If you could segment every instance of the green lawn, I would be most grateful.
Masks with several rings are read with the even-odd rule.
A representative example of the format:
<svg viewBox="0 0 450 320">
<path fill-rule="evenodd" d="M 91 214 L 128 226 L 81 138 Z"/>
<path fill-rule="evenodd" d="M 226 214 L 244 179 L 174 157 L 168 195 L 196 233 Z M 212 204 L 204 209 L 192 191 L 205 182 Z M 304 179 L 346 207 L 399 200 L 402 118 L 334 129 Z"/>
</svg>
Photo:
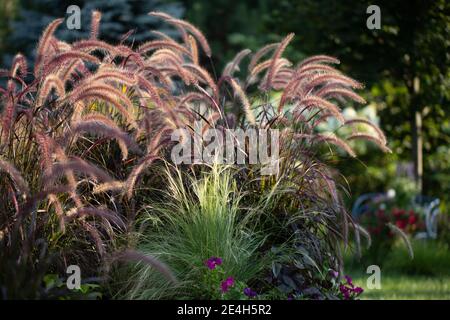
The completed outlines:
<svg viewBox="0 0 450 320">
<path fill-rule="evenodd" d="M 366 289 L 366 282 L 367 276 L 349 273 L 354 277 L 354 283 L 364 288 L 365 291 L 361 297 L 363 299 L 390 299 L 394 300 L 417 299 L 443 299 L 450 300 L 450 276 L 438 277 L 415 276 L 395 275 L 382 275 L 381 282 L 381 289 Z"/>
</svg>

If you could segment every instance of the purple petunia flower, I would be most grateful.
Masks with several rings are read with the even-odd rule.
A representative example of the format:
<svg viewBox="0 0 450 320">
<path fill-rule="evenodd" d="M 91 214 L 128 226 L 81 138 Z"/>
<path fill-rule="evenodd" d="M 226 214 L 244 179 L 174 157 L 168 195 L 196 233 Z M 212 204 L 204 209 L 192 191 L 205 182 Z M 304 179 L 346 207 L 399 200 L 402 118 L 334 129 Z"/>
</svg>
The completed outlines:
<svg viewBox="0 0 450 320">
<path fill-rule="evenodd" d="M 244 294 L 249 297 L 252 298 L 256 297 L 257 295 L 257 293 L 250 288 L 248 287 L 247 286 L 244 290 Z"/>
<path fill-rule="evenodd" d="M 330 270 L 330 273 L 333 278 L 338 278 L 339 274 L 338 272 L 334 270 Z"/>
<path fill-rule="evenodd" d="M 230 288 L 234 285 L 234 278 L 232 277 L 228 277 L 226 280 L 222 281 L 221 285 L 221 289 L 222 293 L 228 292 Z"/>
<path fill-rule="evenodd" d="M 350 289 L 344 285 L 341 284 L 339 287 L 340 292 L 343 294 L 345 300 L 349 300 L 350 298 Z"/>
<path fill-rule="evenodd" d="M 215 269 L 215 265 L 216 266 L 214 262 L 209 259 L 206 261 L 205 260 L 205 265 L 211 270 Z"/>
<path fill-rule="evenodd" d="M 357 294 L 358 295 L 360 295 L 364 290 L 360 287 L 355 287 L 353 290 L 353 292 Z"/>
<path fill-rule="evenodd" d="M 346 283 L 341 283 L 339 286 L 339 290 L 343 296 L 345 300 L 349 300 L 351 298 L 355 298 L 361 294 L 364 290 L 360 287 L 355 286 L 352 281 L 352 279 L 350 276 L 346 275 L 345 277 L 346 281 Z"/>
<path fill-rule="evenodd" d="M 346 275 L 345 274 L 345 278 L 347 282 L 347 284 L 353 287 L 352 278 L 350 276 Z"/>
<path fill-rule="evenodd" d="M 222 264 L 222 259 L 219 257 L 212 257 L 205 261 L 205 265 L 211 270 L 215 269 L 215 267 Z"/>
</svg>

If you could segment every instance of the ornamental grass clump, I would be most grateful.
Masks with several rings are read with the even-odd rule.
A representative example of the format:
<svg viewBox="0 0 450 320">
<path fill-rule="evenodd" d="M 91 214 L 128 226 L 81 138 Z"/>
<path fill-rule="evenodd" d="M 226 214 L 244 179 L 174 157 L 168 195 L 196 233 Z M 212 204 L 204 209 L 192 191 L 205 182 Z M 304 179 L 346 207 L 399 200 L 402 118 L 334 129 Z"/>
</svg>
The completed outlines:
<svg viewBox="0 0 450 320">
<path fill-rule="evenodd" d="M 202 55 L 213 56 L 204 34 L 193 25 L 160 12 L 150 12 L 180 32 L 180 42 L 156 31 L 158 38 L 138 45 L 125 44 L 125 38 L 115 45 L 102 41 L 99 32 L 101 13 L 93 11 L 90 38 L 68 43 L 57 39 L 54 34 L 64 20 L 59 18 L 48 25 L 39 41 L 33 70 L 29 70 L 25 58 L 18 53 L 9 70 L 1 69 L 0 106 L 0 293 L 7 297 L 37 297 L 42 278 L 50 267 L 63 275 L 68 264 L 79 264 L 85 275 L 96 276 L 102 274 L 104 265 L 116 260 L 138 261 L 137 279 L 152 279 L 142 283 L 143 291 L 130 282 L 128 297 L 151 298 L 175 296 L 175 289 L 192 282 L 192 275 L 200 272 L 198 268 L 190 269 L 193 257 L 198 264 L 213 255 L 222 257 L 226 268 L 243 281 L 256 276 L 272 247 L 276 251 L 288 244 L 295 254 L 279 258 L 284 262 L 271 277 L 269 285 L 296 292 L 321 282 L 316 278 L 327 268 L 340 269 L 337 240 L 347 241 L 348 229 L 353 224 L 343 205 L 338 174 L 326 162 L 337 155 L 355 157 L 351 141 L 363 139 L 389 152 L 384 135 L 377 126 L 364 119 L 346 119 L 341 111 L 341 104 L 365 102 L 354 90 L 363 86 L 332 67 L 340 61 L 325 55 L 314 56 L 295 64 L 282 55 L 294 35 L 290 34 L 279 43 L 269 44 L 251 56 L 249 50 L 243 50 L 227 65 L 220 77 L 213 76 L 200 63 Z M 233 128 L 275 129 L 280 131 L 280 156 L 276 175 L 260 176 L 261 165 L 235 165 L 226 178 L 218 178 L 214 170 L 201 163 L 182 167 L 180 174 L 189 176 L 186 181 L 202 172 L 202 178 L 181 189 L 181 183 L 158 174 L 172 147 L 171 134 L 177 129 L 187 129 L 193 136 L 192 124 L 199 120 L 203 130 Z M 153 219 L 159 231 L 143 242 L 149 235 L 138 230 L 142 215 L 148 220 Z M 317 133 L 317 125 L 333 117 L 341 124 L 334 132 Z M 287 285 L 283 279 L 287 270 L 291 274 L 301 273 L 304 280 L 301 285 Z M 173 252 L 164 265 L 155 257 L 132 251 L 135 245 L 159 256 Z M 170 201 L 163 206 L 151 195 L 153 189 L 162 189 Z M 23 280 L 10 282 L 16 264 L 23 266 Z M 161 241 L 169 229 L 178 243 Z M 246 208 L 247 219 L 240 218 L 238 203 Z M 249 56 L 248 69 L 244 72 L 241 65 Z M 341 131 L 342 127 L 352 127 L 352 134 Z M 237 71 L 248 74 L 241 79 L 235 75 Z M 263 259 L 252 260 L 255 253 Z M 240 147 L 246 153 L 248 143 Z"/>
<path fill-rule="evenodd" d="M 163 278 L 153 271 L 153 267 L 140 264 L 128 270 L 124 278 L 119 272 L 119 278 L 127 279 L 123 285 L 123 297 L 130 299 L 164 299 L 175 298 L 204 299 L 220 297 L 220 280 L 224 282 L 222 287 L 226 292 L 231 285 L 231 280 L 227 282 L 225 275 L 243 283 L 262 275 L 261 271 L 269 266 L 269 261 L 260 250 L 265 235 L 259 233 L 249 224 L 242 220 L 240 215 L 241 197 L 235 184 L 232 180 L 231 168 L 214 166 L 211 170 L 200 174 L 197 178 L 187 175 L 177 168 L 168 167 L 165 172 L 168 190 L 163 192 L 161 201 L 151 203 L 139 220 L 138 250 L 146 254 L 154 256 L 169 266 L 179 281 L 178 285 L 171 285 Z M 209 277 L 219 276 L 218 269 L 225 278 L 213 280 Z"/>
</svg>

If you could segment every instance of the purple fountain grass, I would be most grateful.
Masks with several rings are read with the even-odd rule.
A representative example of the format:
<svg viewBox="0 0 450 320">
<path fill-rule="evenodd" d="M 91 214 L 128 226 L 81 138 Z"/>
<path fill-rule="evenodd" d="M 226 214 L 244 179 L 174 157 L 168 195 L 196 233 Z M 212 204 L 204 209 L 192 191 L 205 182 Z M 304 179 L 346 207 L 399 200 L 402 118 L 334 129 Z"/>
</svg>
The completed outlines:
<svg viewBox="0 0 450 320">
<path fill-rule="evenodd" d="M 123 40 L 115 46 L 99 39 L 101 12 L 93 11 L 89 38 L 68 43 L 58 40 L 54 34 L 64 19 L 53 20 L 44 31 L 38 45 L 33 74 L 29 74 L 25 57 L 17 54 L 9 70 L 0 70 L 0 76 L 6 80 L 6 86 L 0 88 L 0 171 L 9 178 L 2 180 L 0 202 L 0 212 L 10 224 L 31 223 L 24 217 L 39 216 L 39 220 L 30 230 L 44 233 L 54 214 L 62 233 L 80 229 L 91 238 L 98 254 L 104 257 L 116 248 L 103 241 L 107 221 L 123 226 L 126 212 L 138 211 L 145 196 L 142 189 L 153 181 L 147 177 L 150 168 L 166 158 L 173 129 L 190 127 L 195 120 L 203 121 L 203 128 L 248 127 L 281 129 L 282 177 L 291 179 L 301 197 L 310 197 L 318 202 L 324 200 L 320 196 L 327 192 L 336 208 L 340 198 L 333 175 L 327 166 L 316 157 L 318 145 L 326 143 L 344 150 L 352 157 L 356 154 L 347 142 L 358 139 L 373 141 L 382 151 L 389 152 L 386 137 L 376 125 L 365 119 L 345 119 L 339 105 L 347 102 L 366 103 L 354 90 L 363 86 L 330 65 L 340 63 L 336 58 L 320 55 L 308 58 L 296 65 L 282 56 L 294 34 L 289 34 L 281 42 L 267 45 L 252 55 L 248 48 L 239 52 L 223 71 L 221 78 L 215 79 L 200 62 L 202 54 L 211 57 L 211 48 L 201 31 L 189 23 L 160 12 L 151 12 L 150 15 L 160 18 L 180 32 L 182 42 L 156 31 L 158 38 L 135 47 L 126 45 Z M 353 133 L 346 137 L 317 132 L 317 125 L 329 118 L 335 118 L 343 125 L 353 128 Z M 168 271 L 154 260 L 136 253 L 128 252 L 121 257 L 126 259 L 147 262 L 170 278 Z M 250 59 L 248 71 L 243 80 L 236 76 L 244 59 Z M 359 131 L 359 125 L 371 128 L 374 134 Z M 280 93 L 280 101 L 272 101 L 272 92 Z M 28 195 L 25 200 L 17 197 L 14 191 Z M 256 99 L 250 94 L 251 88 L 257 90 Z M 14 223 L 17 212 L 24 218 Z"/>
</svg>

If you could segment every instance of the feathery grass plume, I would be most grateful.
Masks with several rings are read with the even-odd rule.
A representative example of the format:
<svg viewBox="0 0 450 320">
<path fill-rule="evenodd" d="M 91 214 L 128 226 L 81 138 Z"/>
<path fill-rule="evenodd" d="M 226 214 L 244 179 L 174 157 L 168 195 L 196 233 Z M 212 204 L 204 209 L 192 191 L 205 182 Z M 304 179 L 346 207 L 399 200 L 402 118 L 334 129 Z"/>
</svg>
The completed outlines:
<svg viewBox="0 0 450 320">
<path fill-rule="evenodd" d="M 148 168 L 155 160 L 159 159 L 161 158 L 153 154 L 149 154 L 142 159 L 139 164 L 135 166 L 127 178 L 124 186 L 125 188 L 125 192 L 127 196 L 128 199 L 131 199 L 133 195 L 134 188 L 136 184 L 137 180 L 144 170 Z"/>
<path fill-rule="evenodd" d="M 150 255 L 146 255 L 137 251 L 128 249 L 118 254 L 113 259 L 116 260 L 134 262 L 139 262 L 149 266 L 153 268 L 165 276 L 165 278 L 175 284 L 178 282 L 176 278 L 168 266 L 163 263 L 156 258 Z"/>
<path fill-rule="evenodd" d="M 173 49 L 189 56 L 191 55 L 191 52 L 185 47 L 173 41 L 163 40 L 152 40 L 142 44 L 137 50 L 140 54 L 144 54 L 151 50 L 162 49 L 166 48 L 169 49 Z"/>
<path fill-rule="evenodd" d="M 100 12 L 95 10 L 95 11 L 92 12 L 91 18 L 91 22 L 90 39 L 95 39 L 98 37 L 99 31 L 99 26 L 101 18 L 101 14 Z"/>
<path fill-rule="evenodd" d="M 250 72 L 250 76 L 249 77 L 250 79 L 255 78 L 256 78 L 256 76 L 268 68 L 272 62 L 273 61 L 269 59 L 257 64 L 258 65 L 254 66 Z"/>
<path fill-rule="evenodd" d="M 37 204 L 45 199 L 50 197 L 50 196 L 58 194 L 67 193 L 71 191 L 70 187 L 66 185 L 55 185 L 45 189 L 47 190 L 38 191 L 28 198 L 24 205 L 20 209 L 19 218 L 23 220 L 25 218 L 33 212 L 36 208 Z M 61 206 L 60 216 L 64 216 L 64 213 Z M 57 211 L 58 215 L 60 213 Z"/>
<path fill-rule="evenodd" d="M 215 108 L 215 110 L 210 110 L 212 109 L 206 108 L 204 111 L 209 113 L 210 118 L 216 118 L 216 114 L 220 119 L 224 117 L 218 102 L 213 98 L 209 92 L 202 87 L 198 85 L 195 85 L 196 89 L 206 98 L 204 101 L 211 106 Z M 198 115 L 200 114 L 195 110 L 191 110 Z M 220 83 L 218 83 L 218 88 L 220 87 Z"/>
<path fill-rule="evenodd" d="M 51 39 L 56 29 L 64 20 L 63 18 L 59 18 L 50 23 L 44 31 L 39 42 L 37 49 L 36 58 L 35 63 L 34 74 L 37 78 L 40 72 L 42 67 L 43 59 L 45 59 L 45 53 L 48 49 L 50 42 Z"/>
<path fill-rule="evenodd" d="M 279 78 L 278 72 L 281 70 L 285 70 L 290 67 L 292 66 L 292 64 L 289 60 L 284 58 L 281 58 L 277 60 L 273 66 L 273 71 L 272 82 Z M 267 72 L 264 76 L 261 81 L 264 83 L 266 82 L 268 75 L 269 77 L 269 72 Z M 272 68 L 272 62 L 274 61 L 270 61 L 271 64 L 270 64 L 269 68 Z M 289 78 L 285 80 L 289 80 L 291 78 Z M 254 68 L 257 69 L 257 67 Z"/>
<path fill-rule="evenodd" d="M 258 81 L 258 75 L 269 67 L 271 63 L 271 60 L 267 60 L 258 64 L 251 69 L 250 73 L 247 78 L 246 83 L 249 85 L 251 85 Z"/>
<path fill-rule="evenodd" d="M 173 38 L 166 34 L 166 33 L 158 31 L 159 30 L 151 30 L 150 32 L 155 35 L 159 37 L 164 40 L 176 42 Z"/>
<path fill-rule="evenodd" d="M 356 157 L 356 155 L 352 148 L 343 140 L 330 133 L 326 135 L 322 134 L 317 134 L 312 137 L 312 139 L 318 142 L 327 142 L 335 145 L 346 151 L 351 157 Z"/>
<path fill-rule="evenodd" d="M 272 50 L 275 50 L 279 45 L 279 43 L 271 43 L 273 44 L 269 44 L 258 50 L 252 57 L 249 64 L 248 69 L 249 72 L 253 73 L 253 70 L 256 65 L 261 58 Z"/>
<path fill-rule="evenodd" d="M 19 52 L 14 58 L 12 64 L 11 73 L 11 77 L 14 78 L 18 76 L 22 78 L 26 77 L 27 75 L 28 70 L 26 58 L 21 54 Z"/>
<path fill-rule="evenodd" d="M 191 24 L 182 20 L 178 19 L 175 18 L 165 13 L 161 12 L 150 12 L 149 15 L 162 18 L 163 19 L 168 23 L 178 26 L 184 29 L 192 34 L 197 40 L 200 44 L 203 50 L 208 57 L 211 57 L 211 50 L 205 36 L 204 36 L 200 30 Z"/>
<path fill-rule="evenodd" d="M 124 67 L 128 65 L 132 65 L 132 68 L 139 67 L 141 68 L 145 66 L 144 60 L 145 60 L 143 56 L 136 52 L 131 48 L 125 45 L 118 45 L 117 47 L 116 45 L 116 50 L 115 55 L 110 57 L 110 61 L 114 61 L 117 57 L 122 57 L 126 58 L 120 63 Z"/>
<path fill-rule="evenodd" d="M 81 100 L 101 100 L 114 106 L 122 115 L 127 120 L 129 124 L 136 128 L 138 127 L 136 122 L 134 118 L 129 111 L 133 109 L 133 105 L 129 98 L 120 91 L 111 86 L 103 84 L 96 84 L 95 86 L 79 87 L 69 95 L 69 102 L 74 103 Z M 125 104 L 125 108 L 121 103 L 121 102 Z"/>
<path fill-rule="evenodd" d="M 357 102 L 362 104 L 366 103 L 365 99 L 360 96 L 353 91 L 345 88 L 338 88 L 334 86 L 325 86 L 318 91 L 317 90 L 316 95 L 323 98 L 330 97 L 332 98 L 335 97 L 349 98 Z"/>
<path fill-rule="evenodd" d="M 232 61 L 227 64 L 223 71 L 222 76 L 233 76 L 233 73 L 240 70 L 239 65 L 243 59 L 251 53 L 251 49 L 244 49 L 237 54 Z"/>
<path fill-rule="evenodd" d="M 322 110 L 325 110 L 331 113 L 337 120 L 343 124 L 345 120 L 339 108 L 334 104 L 326 100 L 316 96 L 310 95 L 299 101 L 299 105 L 295 108 L 299 108 L 304 107 L 302 108 L 316 107 Z"/>
<path fill-rule="evenodd" d="M 151 157 L 151 155 L 157 155 L 161 148 L 165 146 L 167 142 L 171 140 L 170 136 L 173 131 L 174 130 L 164 125 L 162 125 L 155 133 L 155 134 L 152 138 L 147 145 L 146 152 L 147 156 L 145 157 Z M 145 162 L 145 158 L 140 160 Z"/>
<path fill-rule="evenodd" d="M 183 63 L 183 67 L 187 69 L 191 70 L 198 80 L 202 82 L 207 84 L 211 89 L 213 92 L 213 96 L 215 101 L 218 102 L 219 100 L 219 90 L 214 80 L 211 76 L 206 70 L 199 66 L 194 64 L 188 63 L 184 64 Z"/>
<path fill-rule="evenodd" d="M 252 125 L 256 125 L 256 120 L 254 115 L 251 109 L 251 106 L 249 101 L 245 93 L 239 84 L 233 78 L 229 77 L 224 77 L 223 79 L 229 83 L 232 87 L 236 96 L 238 96 L 243 106 L 245 113 L 247 121 Z"/>
<path fill-rule="evenodd" d="M 67 157 L 62 149 L 55 142 L 51 137 L 47 135 L 42 133 L 36 132 L 35 137 L 37 143 L 41 151 L 40 156 L 42 160 L 42 166 L 44 170 L 50 169 L 53 159 L 54 154 L 57 160 L 64 162 L 67 162 Z M 83 204 L 82 203 L 76 191 L 77 185 L 77 181 L 74 174 L 72 170 L 66 170 L 65 174 L 70 190 L 68 192 L 78 208 Z M 60 221 L 60 228 L 64 231 L 65 222 L 61 218 L 63 214 L 62 206 L 59 200 L 56 196 L 56 194 L 49 194 L 50 203 L 54 205 L 57 214 Z"/>
<path fill-rule="evenodd" d="M 272 83 L 276 81 L 280 82 L 279 70 L 286 69 L 286 67 L 290 67 L 292 64 L 289 60 L 282 58 L 280 58 L 273 66 L 273 74 L 271 82 Z M 269 76 L 269 72 L 267 72 L 264 76 L 261 81 L 262 83 L 266 83 L 267 77 Z M 281 78 L 282 80 L 286 80 L 286 81 L 290 80 L 290 78 L 284 79 L 286 78 Z M 271 87 L 273 88 L 273 86 L 271 83 Z M 270 66 L 272 69 L 272 64 Z"/>
<path fill-rule="evenodd" d="M 94 74 L 87 79 L 85 79 L 86 82 L 90 81 L 94 84 L 97 80 L 101 80 L 104 82 L 112 82 L 112 81 L 129 86 L 134 86 L 137 82 L 135 74 L 121 68 L 111 67 L 104 67 L 100 66 L 99 70 Z"/>
<path fill-rule="evenodd" d="M 64 83 L 75 80 L 77 75 L 79 74 L 84 67 L 84 62 L 80 59 L 75 59 L 64 66 L 62 66 L 56 73 L 59 79 Z"/>
<path fill-rule="evenodd" d="M 281 76 L 281 78 L 278 77 L 278 73 L 277 75 L 273 81 L 272 82 L 272 88 L 275 90 L 281 90 L 287 86 L 288 82 L 288 80 L 284 77 L 286 76 Z"/>
<path fill-rule="evenodd" d="M 206 102 L 204 103 L 210 103 L 210 102 L 206 96 L 204 94 L 196 92 L 190 92 L 182 96 L 181 96 L 176 106 L 176 109 L 180 108 L 183 106 L 184 106 L 194 100 Z"/>
<path fill-rule="evenodd" d="M 168 75 L 167 75 L 163 72 L 157 68 L 153 66 L 145 65 L 145 66 L 138 69 L 138 74 L 142 75 L 142 77 L 151 79 L 154 83 L 159 85 L 163 88 L 169 91 L 175 88 L 173 82 Z"/>
<path fill-rule="evenodd" d="M 71 190 L 69 193 L 77 208 L 82 206 L 82 202 L 78 194 L 77 193 L 77 180 L 73 171 L 69 169 L 65 171 L 65 175 L 69 186 L 70 186 Z M 66 162 L 68 161 L 68 158 L 63 150 L 60 146 L 56 145 L 54 148 L 57 161 Z"/>
<path fill-rule="evenodd" d="M 317 55 L 310 57 L 303 60 L 299 65 L 299 67 L 302 67 L 308 64 L 327 63 L 336 64 L 340 64 L 340 61 L 336 58 L 330 56 L 324 55 Z"/>
<path fill-rule="evenodd" d="M 295 98 L 303 98 L 305 95 L 310 93 L 315 87 L 311 84 L 313 80 L 322 75 L 335 75 L 339 76 L 339 72 L 338 74 L 337 71 L 333 73 L 324 73 L 314 74 L 308 78 L 308 74 L 303 73 L 297 74 L 293 77 L 290 83 L 285 88 L 279 103 L 278 112 L 280 113 L 288 100 Z M 328 87 L 343 87 L 341 82 L 339 86 L 339 81 L 338 83 L 332 82 L 328 83 L 321 88 Z M 317 94 L 314 95 L 318 96 Z"/>
<path fill-rule="evenodd" d="M 275 77 L 274 82 L 282 82 L 286 84 L 283 88 L 287 85 L 294 75 L 294 71 L 291 69 L 287 67 L 280 67 Z"/>
<path fill-rule="evenodd" d="M 10 177 L 15 184 L 18 190 L 27 196 L 31 193 L 30 192 L 28 185 L 25 180 L 20 173 L 12 164 L 5 160 L 0 155 L 0 170 L 6 172 Z"/>
<path fill-rule="evenodd" d="M 197 65 L 199 64 L 199 55 L 197 43 L 195 39 L 192 35 L 188 35 L 188 40 L 191 53 L 192 61 L 192 62 Z"/>
<path fill-rule="evenodd" d="M 383 139 L 373 136 L 369 134 L 361 133 L 357 132 L 359 133 L 354 133 L 345 139 L 348 140 L 352 140 L 359 139 L 371 141 L 375 143 L 382 151 L 388 153 L 392 153 L 392 151 L 386 145 L 384 140 L 383 142 Z"/>
<path fill-rule="evenodd" d="M 192 73 L 185 69 L 187 69 L 184 65 L 180 65 L 177 61 L 170 58 L 166 58 L 164 62 L 164 65 L 160 67 L 160 70 L 164 71 L 168 71 L 172 73 L 173 75 L 181 77 L 181 78 L 186 85 L 195 84 L 198 82 L 197 77 Z"/>
<path fill-rule="evenodd" d="M 327 73 L 334 73 L 341 74 L 338 70 L 333 67 L 327 65 L 319 64 L 306 64 L 296 69 L 296 75 L 299 76 L 306 74 L 317 72 L 317 73 L 322 72 Z"/>
<path fill-rule="evenodd" d="M 54 89 L 57 94 L 59 98 L 61 98 L 65 96 L 65 91 L 64 84 L 59 77 L 54 74 L 49 74 L 51 75 L 46 76 L 42 83 L 41 87 L 39 91 L 38 96 L 36 100 L 37 104 L 40 106 L 45 102 L 49 94 L 51 93 L 52 89 Z"/>
<path fill-rule="evenodd" d="M 159 62 L 163 63 L 165 62 L 167 58 L 169 58 L 177 62 L 178 65 L 181 65 L 184 61 L 183 57 L 178 53 L 172 50 L 168 49 L 158 49 L 145 61 L 148 63 L 155 62 Z"/>
<path fill-rule="evenodd" d="M 37 132 L 33 135 L 35 136 L 35 140 L 40 150 L 40 156 L 42 163 L 43 168 L 45 168 L 49 167 L 52 161 L 52 155 L 54 147 L 50 140 L 51 138 L 47 135 L 43 133 L 39 132 Z"/>
<path fill-rule="evenodd" d="M 379 139 L 384 143 L 382 144 L 386 144 L 386 138 L 382 130 L 376 125 L 370 121 L 366 119 L 362 118 L 356 118 L 352 119 L 346 120 L 345 125 L 362 124 L 364 124 L 368 126 L 374 130 L 377 134 Z"/>
<path fill-rule="evenodd" d="M 325 74 L 320 74 L 316 76 L 315 76 L 307 83 L 306 87 L 307 91 L 325 83 L 331 82 L 332 83 L 339 83 L 343 85 L 353 87 L 351 88 L 356 88 L 360 89 L 364 86 L 362 84 L 354 80 L 349 77 L 339 74 L 332 74 L 329 73 Z"/>
<path fill-rule="evenodd" d="M 139 74 L 138 73 L 137 78 L 139 87 L 140 87 L 146 90 L 146 93 L 148 93 L 151 99 L 160 107 L 164 107 L 164 105 L 159 94 L 157 89 L 154 85 L 154 84 L 149 81 L 141 75 Z"/>
<path fill-rule="evenodd" d="M 107 121 L 103 118 L 98 116 L 94 118 L 86 118 L 81 121 L 73 123 L 70 129 L 70 136 L 72 137 L 77 134 L 82 133 L 88 133 L 116 139 L 122 153 L 122 160 L 126 160 L 128 157 L 128 149 L 139 155 L 143 153 L 142 152 L 137 144 L 127 133 L 123 131 L 113 122 Z"/>
<path fill-rule="evenodd" d="M 90 216 L 103 218 L 113 223 L 118 227 L 125 229 L 126 227 L 125 223 L 117 213 L 111 210 L 105 208 L 87 207 L 80 207 L 82 208 L 77 208 L 67 213 L 65 217 L 66 223 L 68 223 L 74 219 L 86 216 Z"/>
<path fill-rule="evenodd" d="M 107 182 L 113 181 L 114 179 L 110 177 L 107 173 L 98 167 L 95 166 L 80 158 L 72 157 L 68 161 L 64 162 L 60 162 L 54 163 L 44 172 L 43 177 L 44 186 L 48 187 L 55 181 L 63 174 L 68 170 L 69 170 L 90 176 L 93 179 L 98 181 Z"/>
<path fill-rule="evenodd" d="M 166 51 L 171 52 L 167 49 L 158 49 L 152 56 L 144 62 L 148 65 L 156 65 L 163 71 L 170 68 L 174 70 L 173 75 L 181 77 L 185 84 L 189 85 L 191 83 L 195 82 L 195 78 L 190 73 L 183 69 L 182 65 L 184 61 L 178 54 L 172 51 L 172 54 L 164 52 L 162 51 Z"/>
<path fill-rule="evenodd" d="M 111 182 L 107 182 L 99 184 L 94 187 L 93 192 L 94 194 L 101 193 L 109 191 L 114 191 L 123 190 L 125 186 L 123 181 L 112 181 Z"/>
<path fill-rule="evenodd" d="M 133 34 L 135 34 L 136 29 L 131 29 L 120 37 L 119 45 L 123 45 Z"/>
<path fill-rule="evenodd" d="M 86 53 L 78 51 L 70 50 L 72 51 L 63 52 L 55 55 L 46 63 L 42 69 L 43 73 L 46 74 L 52 73 L 56 68 L 60 68 L 63 64 L 69 61 L 76 59 L 80 59 L 84 61 L 88 61 L 97 64 L 101 62 L 98 58 Z"/>
<path fill-rule="evenodd" d="M 414 252 L 410 241 L 407 235 L 399 228 L 395 225 L 389 222 L 387 225 L 392 232 L 397 235 L 402 239 L 406 246 L 410 257 L 412 260 L 414 257 Z"/>
<path fill-rule="evenodd" d="M 276 71 L 275 68 L 278 61 L 289 43 L 293 38 L 294 37 L 294 33 L 290 33 L 283 39 L 275 51 L 273 57 L 272 57 L 270 66 L 268 70 L 266 82 L 262 85 L 262 89 L 266 91 L 270 90 L 273 78 Z"/>
<path fill-rule="evenodd" d="M 260 63 L 253 68 L 252 69 L 247 81 L 251 83 L 253 83 L 256 78 L 258 74 L 262 72 L 271 66 L 272 62 L 272 60 L 267 60 Z M 278 64 L 279 62 L 279 66 L 286 66 L 290 65 L 290 61 L 284 58 L 280 58 Z M 267 76 L 266 74 L 266 78 L 267 80 Z"/>
<path fill-rule="evenodd" d="M 65 51 L 70 51 L 71 49 L 71 45 L 66 42 L 54 38 L 52 39 L 51 40 L 51 44 L 54 49 L 55 52 L 57 53 Z"/>
<path fill-rule="evenodd" d="M 281 96 L 280 101 L 278 105 L 278 113 L 281 114 L 286 103 L 291 100 L 295 97 L 302 98 L 305 96 L 305 91 L 302 87 L 298 88 L 301 84 L 302 79 L 297 77 L 293 77 L 290 82 L 286 85 Z"/>
<path fill-rule="evenodd" d="M 97 39 L 87 39 L 89 40 L 83 39 L 85 40 L 80 40 L 72 44 L 72 50 L 77 51 L 88 53 L 98 50 L 106 52 L 112 54 L 116 55 L 120 53 L 120 50 L 116 47 L 105 42 Z M 124 55 L 127 55 L 127 53 L 123 52 Z"/>
<path fill-rule="evenodd" d="M 59 222 L 59 227 L 62 233 L 65 233 L 66 229 L 66 224 L 64 212 L 63 207 L 60 200 L 58 198 L 56 194 L 50 193 L 48 196 L 49 206 L 53 206 L 54 209 Z"/>
<path fill-rule="evenodd" d="M 95 246 L 100 257 L 104 256 L 106 252 L 105 247 L 106 247 L 97 228 L 92 225 L 92 224 L 81 219 L 79 219 L 79 221 L 83 228 L 85 228 L 88 232 L 93 240 L 95 244 Z"/>
<path fill-rule="evenodd" d="M 16 106 L 12 98 L 8 98 L 4 107 L 2 111 L 1 118 L 1 128 L 0 145 L 4 143 L 3 142 L 8 140 L 10 136 L 11 130 L 11 128 L 13 124 L 13 120 L 15 116 Z"/>
</svg>

